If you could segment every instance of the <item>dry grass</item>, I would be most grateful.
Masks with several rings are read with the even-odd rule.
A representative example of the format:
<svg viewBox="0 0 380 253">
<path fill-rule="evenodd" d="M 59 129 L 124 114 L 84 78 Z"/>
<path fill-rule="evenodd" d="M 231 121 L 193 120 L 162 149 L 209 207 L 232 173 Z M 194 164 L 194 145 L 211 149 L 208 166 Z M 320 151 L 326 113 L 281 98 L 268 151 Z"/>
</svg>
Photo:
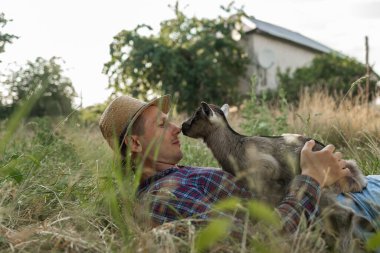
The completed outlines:
<svg viewBox="0 0 380 253">
<path fill-rule="evenodd" d="M 288 124 L 289 132 L 298 133 L 313 137 L 325 143 L 331 143 L 335 145 L 338 150 L 342 151 L 346 158 L 351 158 L 357 160 L 366 174 L 380 174 L 380 154 L 379 150 L 380 144 L 380 108 L 364 103 L 358 98 L 354 99 L 347 97 L 334 98 L 326 94 L 326 92 L 320 91 L 311 94 L 307 93 L 302 94 L 299 106 L 295 108 L 290 108 L 288 115 Z"/>
<path fill-rule="evenodd" d="M 290 126 L 294 131 L 310 135 L 317 134 L 329 140 L 342 139 L 345 141 L 355 139 L 363 139 L 364 134 L 370 135 L 376 139 L 380 139 L 380 110 L 373 106 L 369 106 L 365 103 L 361 103 L 359 99 L 354 99 L 346 97 L 341 97 L 337 99 L 327 95 L 326 92 L 320 91 L 311 94 L 305 93 L 302 96 L 298 107 L 290 110 L 288 122 Z"/>
</svg>

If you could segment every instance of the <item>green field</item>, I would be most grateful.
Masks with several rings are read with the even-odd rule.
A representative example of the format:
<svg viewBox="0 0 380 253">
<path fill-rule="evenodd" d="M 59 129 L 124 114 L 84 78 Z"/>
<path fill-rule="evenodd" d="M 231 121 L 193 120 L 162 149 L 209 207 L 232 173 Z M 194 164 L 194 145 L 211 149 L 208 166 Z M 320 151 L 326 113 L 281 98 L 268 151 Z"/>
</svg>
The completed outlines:
<svg viewBox="0 0 380 253">
<path fill-rule="evenodd" d="M 304 228 L 304 232 L 290 238 L 277 232 L 277 221 L 270 210 L 259 203 L 254 203 L 250 206 L 239 206 L 237 198 L 221 204 L 218 208 L 234 215 L 228 210 L 237 208 L 245 214 L 241 226 L 233 225 L 229 219 L 216 220 L 207 225 L 185 220 L 165 225 L 152 229 L 147 224 L 147 209 L 138 204 L 134 194 L 137 185 L 132 174 L 121 170 L 114 160 L 111 150 L 102 138 L 96 122 L 83 121 L 79 111 L 66 118 L 40 118 L 22 119 L 17 121 L 17 128 L 10 124 L 11 120 L 1 122 L 0 127 L 0 246 L 0 252 L 196 252 L 208 248 L 210 252 L 327 252 L 326 244 L 319 236 L 319 228 L 310 229 Z M 380 110 L 343 98 L 341 103 L 322 93 L 317 93 L 312 96 L 304 95 L 298 107 L 285 105 L 269 106 L 258 102 L 247 104 L 231 115 L 231 124 L 240 132 L 246 134 L 264 134 L 299 133 L 309 135 L 327 143 L 332 143 L 348 158 L 356 159 L 366 174 L 380 174 Z M 208 149 L 198 140 L 191 140 L 181 135 L 182 146 L 185 156 L 182 163 L 203 166 L 218 166 Z M 376 247 L 380 242 L 376 238 L 368 243 L 368 247 Z M 178 115 L 178 123 L 186 115 Z M 252 225 L 251 220 L 261 221 Z"/>
</svg>

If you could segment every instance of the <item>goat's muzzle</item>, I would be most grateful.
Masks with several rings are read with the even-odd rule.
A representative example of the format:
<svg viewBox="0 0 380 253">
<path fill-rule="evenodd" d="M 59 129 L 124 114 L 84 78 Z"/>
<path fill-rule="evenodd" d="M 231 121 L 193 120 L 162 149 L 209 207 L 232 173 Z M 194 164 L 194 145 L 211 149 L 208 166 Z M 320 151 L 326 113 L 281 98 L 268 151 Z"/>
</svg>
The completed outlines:
<svg viewBox="0 0 380 253">
<path fill-rule="evenodd" d="M 191 125 L 189 123 L 185 122 L 184 122 L 181 127 L 182 132 L 184 135 L 188 135 L 187 134 L 190 129 Z"/>
</svg>

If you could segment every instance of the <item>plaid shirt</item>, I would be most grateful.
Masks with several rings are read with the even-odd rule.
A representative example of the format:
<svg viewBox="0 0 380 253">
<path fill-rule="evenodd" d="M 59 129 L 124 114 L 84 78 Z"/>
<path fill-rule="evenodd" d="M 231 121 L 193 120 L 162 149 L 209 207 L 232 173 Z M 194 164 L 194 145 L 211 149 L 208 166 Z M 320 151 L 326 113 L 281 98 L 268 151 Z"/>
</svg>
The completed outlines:
<svg viewBox="0 0 380 253">
<path fill-rule="evenodd" d="M 247 199 L 255 197 L 251 193 L 236 184 L 235 179 L 232 175 L 224 171 L 211 168 L 203 168 L 184 166 L 177 168 L 171 168 L 156 174 L 146 180 L 139 186 L 138 193 L 138 197 L 149 198 L 151 216 L 154 222 L 160 224 L 182 218 L 192 217 L 204 219 L 209 218 L 209 215 L 212 210 L 212 205 L 218 201 L 231 196 L 235 196 Z M 303 213 L 309 221 L 314 218 L 318 211 L 317 201 L 320 195 L 320 189 L 318 183 L 309 177 L 303 176 L 297 176 L 293 181 L 289 192 L 277 209 L 284 223 L 284 229 L 290 232 L 295 231 Z"/>
</svg>

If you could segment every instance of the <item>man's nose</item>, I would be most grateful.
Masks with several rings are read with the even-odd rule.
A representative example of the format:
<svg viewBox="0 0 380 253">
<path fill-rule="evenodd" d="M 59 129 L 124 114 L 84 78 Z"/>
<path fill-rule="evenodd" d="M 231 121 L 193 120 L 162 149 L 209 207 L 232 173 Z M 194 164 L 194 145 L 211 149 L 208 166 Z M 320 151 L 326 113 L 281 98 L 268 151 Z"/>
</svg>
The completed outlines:
<svg viewBox="0 0 380 253">
<path fill-rule="evenodd" d="M 181 132 L 181 128 L 179 127 L 175 124 L 171 123 L 173 133 L 177 135 Z"/>
</svg>

